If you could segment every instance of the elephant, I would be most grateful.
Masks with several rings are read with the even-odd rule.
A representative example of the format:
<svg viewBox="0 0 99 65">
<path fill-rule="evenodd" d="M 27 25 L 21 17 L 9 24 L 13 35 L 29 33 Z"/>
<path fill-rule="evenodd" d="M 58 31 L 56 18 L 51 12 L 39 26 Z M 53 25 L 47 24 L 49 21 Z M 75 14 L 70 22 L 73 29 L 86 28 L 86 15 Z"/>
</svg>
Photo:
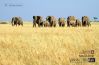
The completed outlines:
<svg viewBox="0 0 99 65">
<path fill-rule="evenodd" d="M 33 16 L 33 27 L 36 27 L 36 24 L 38 24 L 38 27 L 43 27 L 43 22 L 44 24 L 43 19 L 43 17 L 41 16 Z"/>
<path fill-rule="evenodd" d="M 81 21 L 78 19 L 76 19 L 76 26 L 81 26 Z"/>
<path fill-rule="evenodd" d="M 13 27 L 14 25 L 18 26 L 16 25 L 22 25 L 23 27 L 23 22 L 21 17 L 12 17 L 11 23 Z"/>
<path fill-rule="evenodd" d="M 91 26 L 89 19 L 89 17 L 87 16 L 82 16 L 82 26 L 89 26 L 87 27 Z"/>
<path fill-rule="evenodd" d="M 50 25 L 48 21 L 44 21 L 44 27 L 49 27 Z"/>
<path fill-rule="evenodd" d="M 50 27 L 56 27 L 57 22 L 55 17 L 53 16 L 47 16 L 46 19 L 49 23 L 50 25 Z"/>
<path fill-rule="evenodd" d="M 58 21 L 58 23 L 60 27 L 64 27 L 65 25 L 65 18 L 59 18 Z"/>
<path fill-rule="evenodd" d="M 67 27 L 71 27 L 70 26 L 74 27 L 78 26 L 76 24 L 76 18 L 73 16 L 68 16 L 67 19 Z"/>
</svg>

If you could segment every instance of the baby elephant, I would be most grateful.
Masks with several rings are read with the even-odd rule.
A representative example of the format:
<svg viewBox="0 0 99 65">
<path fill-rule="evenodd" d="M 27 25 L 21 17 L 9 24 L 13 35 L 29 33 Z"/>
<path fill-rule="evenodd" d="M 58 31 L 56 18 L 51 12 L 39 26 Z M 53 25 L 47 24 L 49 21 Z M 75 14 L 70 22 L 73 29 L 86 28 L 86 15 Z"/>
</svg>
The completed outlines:
<svg viewBox="0 0 99 65">
<path fill-rule="evenodd" d="M 82 16 L 82 26 L 86 26 L 84 27 L 88 26 L 91 26 L 90 21 L 88 16 Z"/>
<path fill-rule="evenodd" d="M 59 22 L 58 23 L 60 27 L 64 27 L 65 25 L 65 19 L 63 18 L 59 18 L 58 20 Z"/>
<path fill-rule="evenodd" d="M 81 26 L 81 21 L 78 19 L 76 19 L 76 26 Z"/>
</svg>

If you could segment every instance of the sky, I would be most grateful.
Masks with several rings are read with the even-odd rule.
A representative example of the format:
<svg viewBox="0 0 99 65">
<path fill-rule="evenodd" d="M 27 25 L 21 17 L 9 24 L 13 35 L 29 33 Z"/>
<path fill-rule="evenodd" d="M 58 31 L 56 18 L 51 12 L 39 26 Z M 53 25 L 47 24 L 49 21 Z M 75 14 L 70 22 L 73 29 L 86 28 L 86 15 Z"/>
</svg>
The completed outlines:
<svg viewBox="0 0 99 65">
<path fill-rule="evenodd" d="M 14 16 L 18 16 L 22 17 L 23 20 L 32 20 L 32 17 L 36 15 L 43 16 L 45 18 L 47 16 L 52 15 L 56 17 L 56 18 L 61 17 L 67 18 L 69 16 L 74 16 L 78 19 L 82 19 L 80 18 L 85 15 L 90 17 L 91 20 L 93 17 L 99 17 L 99 0 L 0 0 L 0 19 L 5 20 L 12 20 L 10 19 Z"/>
</svg>

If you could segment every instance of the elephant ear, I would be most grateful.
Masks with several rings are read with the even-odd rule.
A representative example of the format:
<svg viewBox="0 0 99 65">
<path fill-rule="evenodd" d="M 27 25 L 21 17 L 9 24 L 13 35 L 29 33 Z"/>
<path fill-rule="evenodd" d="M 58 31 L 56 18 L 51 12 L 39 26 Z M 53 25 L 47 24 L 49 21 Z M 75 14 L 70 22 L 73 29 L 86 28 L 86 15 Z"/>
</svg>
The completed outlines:
<svg viewBox="0 0 99 65">
<path fill-rule="evenodd" d="M 33 19 L 37 18 L 35 17 L 37 16 L 33 16 Z"/>
<path fill-rule="evenodd" d="M 14 19 L 14 17 L 12 17 L 11 23 L 13 23 Z"/>
<path fill-rule="evenodd" d="M 50 16 L 48 16 L 47 15 L 46 20 L 48 20 Z"/>
<path fill-rule="evenodd" d="M 33 18 L 34 20 L 34 15 Z"/>
</svg>

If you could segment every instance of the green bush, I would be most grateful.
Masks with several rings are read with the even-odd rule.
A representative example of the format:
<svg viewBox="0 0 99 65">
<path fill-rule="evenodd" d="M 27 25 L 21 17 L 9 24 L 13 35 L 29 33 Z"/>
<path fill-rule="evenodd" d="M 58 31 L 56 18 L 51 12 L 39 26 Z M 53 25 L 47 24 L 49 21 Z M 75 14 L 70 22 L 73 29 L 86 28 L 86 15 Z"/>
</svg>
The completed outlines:
<svg viewBox="0 0 99 65">
<path fill-rule="evenodd" d="M 9 24 L 6 22 L 0 22 L 0 24 Z"/>
</svg>

